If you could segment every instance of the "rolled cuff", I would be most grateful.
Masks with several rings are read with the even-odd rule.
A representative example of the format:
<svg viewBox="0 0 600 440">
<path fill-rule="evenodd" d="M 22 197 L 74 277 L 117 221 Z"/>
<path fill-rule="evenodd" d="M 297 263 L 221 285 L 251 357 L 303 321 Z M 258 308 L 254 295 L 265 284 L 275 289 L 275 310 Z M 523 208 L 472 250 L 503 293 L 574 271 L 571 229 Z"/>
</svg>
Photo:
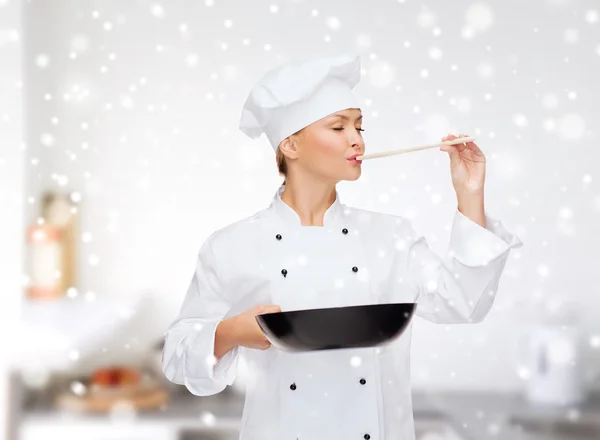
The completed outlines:
<svg viewBox="0 0 600 440">
<path fill-rule="evenodd" d="M 239 346 L 236 346 L 215 362 L 214 354 L 216 330 L 220 320 L 205 323 L 202 329 L 196 332 L 188 341 L 185 374 L 187 379 L 203 382 L 214 382 L 219 388 L 223 388 L 227 385 L 231 385 L 235 379 L 239 356 Z M 193 362 L 188 362 L 193 359 Z"/>
<path fill-rule="evenodd" d="M 452 229 L 450 237 L 449 248 L 450 255 L 454 257 L 458 261 L 466 266 L 476 267 L 486 265 L 497 258 L 503 255 L 512 248 L 518 248 L 523 245 L 522 241 L 513 233 L 506 228 L 501 221 L 493 217 L 485 210 L 485 228 L 472 220 L 463 214 L 457 209 L 454 216 Z"/>
</svg>

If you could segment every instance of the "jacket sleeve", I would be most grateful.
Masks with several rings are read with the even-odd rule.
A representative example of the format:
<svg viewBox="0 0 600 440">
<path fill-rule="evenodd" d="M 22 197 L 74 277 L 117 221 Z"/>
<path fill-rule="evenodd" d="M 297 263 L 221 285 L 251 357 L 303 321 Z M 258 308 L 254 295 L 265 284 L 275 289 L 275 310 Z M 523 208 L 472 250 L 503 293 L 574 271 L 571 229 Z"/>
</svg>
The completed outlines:
<svg viewBox="0 0 600 440">
<path fill-rule="evenodd" d="M 237 373 L 240 346 L 236 346 L 215 362 L 214 352 L 215 334 L 218 323 L 224 318 L 229 309 L 229 305 L 221 296 L 223 285 L 218 273 L 209 238 L 202 246 L 199 252 L 195 270 L 179 313 L 165 333 L 165 341 L 162 357 L 162 368 L 165 375 L 171 382 L 183 385 L 193 394 L 203 396 L 217 394 L 233 383 Z"/>
<path fill-rule="evenodd" d="M 444 324 L 481 322 L 491 309 L 503 270 L 511 248 L 517 248 L 522 246 L 521 240 L 503 226 L 502 222 L 493 218 L 485 212 L 485 228 L 468 218 L 457 209 L 453 221 L 447 254 L 442 258 L 431 251 L 424 236 L 417 234 L 410 221 L 406 219 L 408 231 L 403 232 L 409 236 L 406 258 L 407 270 L 413 284 L 417 286 L 417 294 L 415 315 L 434 323 Z"/>
</svg>

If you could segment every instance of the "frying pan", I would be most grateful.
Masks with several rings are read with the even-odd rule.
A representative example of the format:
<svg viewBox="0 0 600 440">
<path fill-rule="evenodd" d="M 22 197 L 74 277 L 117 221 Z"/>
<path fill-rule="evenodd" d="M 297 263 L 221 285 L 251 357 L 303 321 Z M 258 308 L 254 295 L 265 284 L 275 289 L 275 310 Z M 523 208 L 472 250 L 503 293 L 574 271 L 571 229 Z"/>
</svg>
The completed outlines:
<svg viewBox="0 0 600 440">
<path fill-rule="evenodd" d="M 387 303 L 364 305 L 308 309 L 259 314 L 256 319 L 261 329 L 272 345 L 286 351 L 311 351 L 350 348 L 373 347 L 389 343 L 401 335 L 410 322 L 414 313 L 416 303 Z"/>
</svg>

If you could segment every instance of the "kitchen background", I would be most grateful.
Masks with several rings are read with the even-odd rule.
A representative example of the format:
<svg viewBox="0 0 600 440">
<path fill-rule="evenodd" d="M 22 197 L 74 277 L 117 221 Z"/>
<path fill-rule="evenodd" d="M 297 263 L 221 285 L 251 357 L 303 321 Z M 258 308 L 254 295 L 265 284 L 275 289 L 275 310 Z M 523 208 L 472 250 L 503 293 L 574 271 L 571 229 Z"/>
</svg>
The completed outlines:
<svg viewBox="0 0 600 440">
<path fill-rule="evenodd" d="M 444 326 L 415 320 L 411 353 L 416 425 L 419 439 L 544 438 L 600 438 L 600 291 L 596 280 L 600 258 L 600 152 L 597 133 L 600 62 L 600 8 L 596 0 L 464 1 L 374 0 L 359 2 L 292 0 L 279 1 L 0 0 L 0 248 L 3 338 L 1 415 L 6 438 L 183 439 L 235 439 L 243 402 L 243 366 L 234 386 L 213 397 L 193 397 L 182 387 L 164 382 L 158 363 L 163 332 L 177 313 L 194 269 L 198 249 L 211 232 L 268 206 L 279 182 L 273 151 L 264 137 L 252 142 L 237 127 L 243 101 L 264 70 L 291 58 L 344 52 L 361 54 L 364 77 L 354 90 L 362 102 L 367 153 L 436 142 L 448 133 L 474 135 L 487 158 L 486 209 L 520 237 L 525 246 L 510 253 L 492 311 L 481 324 Z M 360 180 L 337 185 L 345 204 L 409 217 L 439 255 L 446 251 L 455 204 L 447 154 L 435 149 L 366 162 Z"/>
</svg>

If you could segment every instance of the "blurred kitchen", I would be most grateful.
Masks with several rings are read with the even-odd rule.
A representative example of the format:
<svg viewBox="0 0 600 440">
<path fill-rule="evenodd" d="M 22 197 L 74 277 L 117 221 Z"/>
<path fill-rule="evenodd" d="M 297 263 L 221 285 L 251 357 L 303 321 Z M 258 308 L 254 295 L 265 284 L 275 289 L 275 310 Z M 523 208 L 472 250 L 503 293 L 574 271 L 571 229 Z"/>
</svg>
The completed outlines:
<svg viewBox="0 0 600 440">
<path fill-rule="evenodd" d="M 545 439 L 600 439 L 600 291 L 596 278 L 600 256 L 600 153 L 597 130 L 600 65 L 599 4 L 592 0 L 536 0 L 529 2 L 416 1 L 410 0 L 357 2 L 293 0 L 274 2 L 231 0 L 174 1 L 0 0 L 0 247 L 3 343 L 10 354 L 3 364 L 1 413 L 6 438 L 29 440 L 55 438 L 236 440 L 244 398 L 244 364 L 234 385 L 216 396 L 198 397 L 164 379 L 160 364 L 163 333 L 177 312 L 190 280 L 201 243 L 215 230 L 266 207 L 280 182 L 273 153 L 264 137 L 253 142 L 237 129 L 243 100 L 264 69 L 290 57 L 349 50 L 362 54 L 364 78 L 355 90 L 362 102 L 367 153 L 434 142 L 450 132 L 475 136 L 487 159 L 486 207 L 521 238 L 525 246 L 510 253 L 492 311 L 481 324 L 446 326 L 414 321 L 411 368 L 418 440 Z M 360 180 L 338 184 L 343 203 L 410 217 L 438 254 L 445 253 L 455 204 L 446 154 L 435 149 L 366 163 Z"/>
</svg>

